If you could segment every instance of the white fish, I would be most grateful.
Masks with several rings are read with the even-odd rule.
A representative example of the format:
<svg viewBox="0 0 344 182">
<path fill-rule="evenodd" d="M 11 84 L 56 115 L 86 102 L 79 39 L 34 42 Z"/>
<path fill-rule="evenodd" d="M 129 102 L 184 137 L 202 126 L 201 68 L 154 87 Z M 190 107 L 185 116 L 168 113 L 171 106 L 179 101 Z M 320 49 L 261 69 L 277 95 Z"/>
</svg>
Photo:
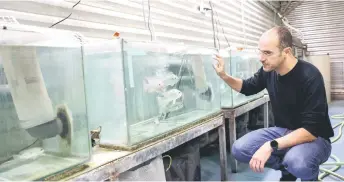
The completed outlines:
<svg viewBox="0 0 344 182">
<path fill-rule="evenodd" d="M 160 114 L 160 116 L 154 120 L 155 124 L 159 124 L 161 119 L 162 120 L 163 120 L 167 118 L 169 113 L 175 111 L 182 109 L 184 107 L 183 102 L 184 97 L 182 92 L 176 89 L 172 89 L 162 94 L 157 98 Z"/>
<path fill-rule="evenodd" d="M 161 92 L 163 90 L 164 86 L 163 80 L 159 78 L 149 77 L 148 78 L 144 78 L 143 83 L 143 85 L 144 91 L 149 93 L 156 92 Z"/>
<path fill-rule="evenodd" d="M 153 77 L 148 77 L 144 78 L 143 86 L 145 91 L 146 92 L 150 93 L 155 92 L 162 92 L 166 90 L 169 86 L 171 87 L 175 85 L 179 80 L 177 76 L 174 74 L 170 72 L 168 72 L 164 74 L 158 72 L 157 76 Z"/>
<path fill-rule="evenodd" d="M 167 86 L 173 86 L 178 83 L 179 79 L 178 76 L 177 76 L 174 74 L 170 72 L 168 73 L 165 75 L 164 74 L 165 81 L 164 79 L 164 84 Z"/>
<path fill-rule="evenodd" d="M 183 106 L 183 99 L 184 101 L 183 93 L 175 88 L 164 93 L 157 97 L 158 104 L 161 113 L 166 113 L 176 111 L 182 108 Z"/>
</svg>

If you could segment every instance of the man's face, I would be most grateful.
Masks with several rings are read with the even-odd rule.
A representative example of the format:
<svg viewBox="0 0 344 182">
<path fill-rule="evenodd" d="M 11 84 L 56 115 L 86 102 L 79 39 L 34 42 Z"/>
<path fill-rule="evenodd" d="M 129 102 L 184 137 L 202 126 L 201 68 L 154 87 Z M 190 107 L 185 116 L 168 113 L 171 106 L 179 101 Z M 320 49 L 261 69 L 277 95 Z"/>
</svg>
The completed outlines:
<svg viewBox="0 0 344 182">
<path fill-rule="evenodd" d="M 278 69 L 279 66 L 283 63 L 286 58 L 286 55 L 285 50 L 280 50 L 279 45 L 279 41 L 277 35 L 273 32 L 268 32 L 270 33 L 263 34 L 259 42 L 259 46 L 260 60 L 263 66 L 263 70 L 267 72 L 269 72 Z"/>
</svg>

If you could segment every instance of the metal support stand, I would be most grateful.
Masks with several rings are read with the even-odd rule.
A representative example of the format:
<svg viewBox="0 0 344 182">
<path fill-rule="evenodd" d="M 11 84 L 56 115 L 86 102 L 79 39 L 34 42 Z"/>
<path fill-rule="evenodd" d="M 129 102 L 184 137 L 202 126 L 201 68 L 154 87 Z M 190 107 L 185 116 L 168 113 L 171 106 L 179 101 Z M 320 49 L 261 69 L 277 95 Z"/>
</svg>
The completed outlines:
<svg viewBox="0 0 344 182">
<path fill-rule="evenodd" d="M 237 137 L 236 136 L 236 123 L 235 114 L 234 110 L 232 111 L 231 112 L 229 119 L 228 117 L 229 121 L 229 134 L 230 146 L 230 150 L 231 150 L 234 143 Z M 230 155 L 230 161 L 231 169 L 233 173 L 236 173 L 237 169 L 237 160 L 232 156 L 234 155 Z"/>
<path fill-rule="evenodd" d="M 225 125 L 225 119 L 223 116 L 223 122 L 221 126 L 219 127 L 218 128 L 219 142 L 220 158 L 221 176 L 221 181 L 228 181 L 227 166 L 227 155 L 226 142 Z"/>
<path fill-rule="evenodd" d="M 236 135 L 236 120 L 235 118 L 254 109 L 255 108 L 264 104 L 264 127 L 268 127 L 268 108 L 269 96 L 265 95 L 264 96 L 258 99 L 252 101 L 248 103 L 235 108 L 223 108 L 224 115 L 225 119 L 228 119 L 229 125 L 229 130 L 230 150 L 231 150 L 233 145 L 237 138 Z M 234 155 L 230 155 L 230 162 L 232 174 L 237 172 L 237 162 L 233 156 Z"/>
</svg>

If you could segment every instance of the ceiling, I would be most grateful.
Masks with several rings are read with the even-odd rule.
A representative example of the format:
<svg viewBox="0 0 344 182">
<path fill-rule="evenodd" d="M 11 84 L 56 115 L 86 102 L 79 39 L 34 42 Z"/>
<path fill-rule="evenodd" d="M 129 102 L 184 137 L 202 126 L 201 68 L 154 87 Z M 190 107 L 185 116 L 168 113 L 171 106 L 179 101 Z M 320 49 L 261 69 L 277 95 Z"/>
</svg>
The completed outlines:
<svg viewBox="0 0 344 182">
<path fill-rule="evenodd" d="M 280 1 L 274 0 L 268 0 L 270 1 L 266 1 L 270 4 L 276 9 L 279 11 L 282 16 L 286 16 L 293 10 L 303 2 L 302 0 L 295 1 L 289 0 Z"/>
</svg>

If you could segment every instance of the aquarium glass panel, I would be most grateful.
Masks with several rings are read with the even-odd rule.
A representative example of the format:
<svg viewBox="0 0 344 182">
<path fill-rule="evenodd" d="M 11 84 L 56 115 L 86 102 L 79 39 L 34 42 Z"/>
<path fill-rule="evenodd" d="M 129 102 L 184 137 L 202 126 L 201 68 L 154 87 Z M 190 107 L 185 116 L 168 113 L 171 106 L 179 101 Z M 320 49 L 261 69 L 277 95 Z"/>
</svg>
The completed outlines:
<svg viewBox="0 0 344 182">
<path fill-rule="evenodd" d="M 82 50 L 80 40 L 70 32 L 64 32 L 17 25 L 9 25 L 6 30 L 0 30 L 0 131 L 0 180 L 21 181 L 40 180 L 51 175 L 70 169 L 89 160 L 90 156 L 90 143 L 86 110 L 85 94 L 84 90 Z"/>
<path fill-rule="evenodd" d="M 220 112 L 220 88 L 221 82 L 212 65 L 215 49 L 197 47 L 173 45 L 160 43 L 136 42 L 128 42 L 121 39 L 95 44 L 91 44 L 85 48 L 85 69 L 87 102 L 89 111 L 90 125 L 92 129 L 101 128 L 100 145 L 129 147 L 164 135 L 209 118 Z"/>
<path fill-rule="evenodd" d="M 225 69 L 228 74 L 234 77 L 243 79 L 247 79 L 253 76 L 257 72 L 260 67 L 261 63 L 259 62 L 259 58 L 256 50 L 231 50 L 229 51 L 221 50 L 225 63 Z M 224 82 L 222 84 L 221 108 L 234 108 L 242 105 L 256 99 L 261 97 L 265 93 L 261 92 L 250 96 L 246 96 L 232 89 Z"/>
<path fill-rule="evenodd" d="M 201 120 L 210 116 L 220 110 L 220 80 L 212 66 L 215 50 L 190 46 L 170 48 L 170 46 L 148 43 L 144 44 L 133 42 L 124 42 L 123 48 L 124 54 L 125 85 L 126 89 L 127 118 L 129 129 L 129 138 L 131 145 L 136 143 Z"/>
</svg>

